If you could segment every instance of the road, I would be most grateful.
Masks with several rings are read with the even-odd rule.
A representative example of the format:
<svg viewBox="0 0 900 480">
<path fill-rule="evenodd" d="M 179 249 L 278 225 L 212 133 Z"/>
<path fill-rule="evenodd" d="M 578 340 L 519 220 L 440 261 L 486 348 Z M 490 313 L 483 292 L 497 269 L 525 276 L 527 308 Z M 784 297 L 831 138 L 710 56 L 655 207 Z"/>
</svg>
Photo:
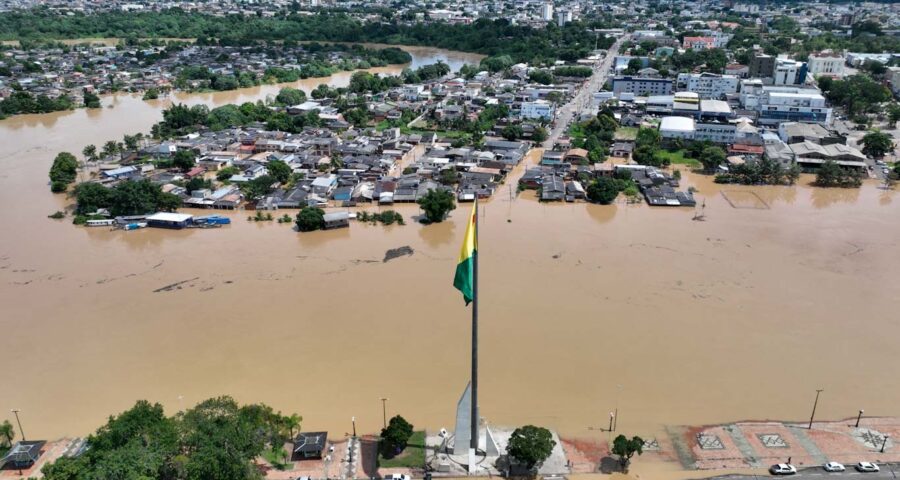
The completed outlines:
<svg viewBox="0 0 900 480">
<path fill-rule="evenodd" d="M 728 475 L 713 477 L 709 477 L 713 480 L 756 480 L 777 478 L 794 479 L 802 478 L 808 480 L 897 480 L 896 470 L 900 471 L 897 465 L 885 464 L 879 464 L 881 471 L 874 473 L 861 473 L 855 470 L 852 465 L 845 465 L 848 469 L 844 472 L 827 472 L 821 467 L 813 467 L 799 470 L 797 474 L 789 477 L 777 477 L 765 474 L 759 475 Z"/>
<path fill-rule="evenodd" d="M 550 149 L 566 131 L 569 123 L 577 113 L 581 113 L 591 107 L 593 94 L 598 91 L 604 85 L 615 58 L 622 43 L 630 38 L 628 34 L 617 40 L 608 50 L 606 55 L 600 64 L 594 66 L 594 72 L 588 81 L 579 88 L 574 97 L 566 104 L 558 108 L 555 122 L 556 122 L 543 146 L 546 149 Z"/>
</svg>

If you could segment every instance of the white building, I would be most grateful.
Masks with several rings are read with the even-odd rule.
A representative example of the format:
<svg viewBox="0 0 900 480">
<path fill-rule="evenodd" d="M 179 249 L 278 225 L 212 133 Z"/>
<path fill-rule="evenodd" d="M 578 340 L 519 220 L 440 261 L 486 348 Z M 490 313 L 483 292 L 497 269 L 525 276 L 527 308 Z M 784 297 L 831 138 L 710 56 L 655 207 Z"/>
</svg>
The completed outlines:
<svg viewBox="0 0 900 480">
<path fill-rule="evenodd" d="M 693 74 L 689 73 L 680 73 L 677 78 L 677 85 L 678 90 L 693 92 L 699 94 L 700 98 L 713 99 L 718 99 L 723 97 L 728 94 L 738 92 L 739 80 L 735 75 L 720 75 L 708 73 Z"/>
<path fill-rule="evenodd" d="M 810 54 L 807 62 L 808 68 L 808 72 L 815 77 L 824 76 L 836 78 L 842 78 L 844 74 L 844 61 L 843 57 L 830 51 Z"/>
<path fill-rule="evenodd" d="M 832 109 L 827 107 L 825 99 L 817 89 L 786 86 L 762 86 L 760 82 L 745 81 L 742 85 L 741 96 L 742 106 L 747 109 L 756 110 L 759 114 L 758 124 L 763 125 L 775 125 L 785 122 L 800 122 L 830 124 L 832 120 Z"/>
<path fill-rule="evenodd" d="M 804 63 L 788 59 L 777 59 L 773 79 L 773 85 L 795 85 L 804 83 L 806 75 L 806 66 Z"/>
<path fill-rule="evenodd" d="M 552 2 L 545 2 L 541 7 L 541 19 L 548 22 L 553 20 L 554 10 L 554 6 Z"/>
<path fill-rule="evenodd" d="M 521 108 L 520 115 L 523 119 L 527 119 L 538 120 L 536 119 L 548 120 L 552 119 L 554 114 L 553 104 L 545 100 L 537 100 L 532 102 L 523 102 Z"/>
<path fill-rule="evenodd" d="M 695 123 L 693 118 L 676 116 L 670 116 L 668 117 L 663 117 L 659 127 L 660 137 L 664 139 L 694 139 Z"/>
</svg>

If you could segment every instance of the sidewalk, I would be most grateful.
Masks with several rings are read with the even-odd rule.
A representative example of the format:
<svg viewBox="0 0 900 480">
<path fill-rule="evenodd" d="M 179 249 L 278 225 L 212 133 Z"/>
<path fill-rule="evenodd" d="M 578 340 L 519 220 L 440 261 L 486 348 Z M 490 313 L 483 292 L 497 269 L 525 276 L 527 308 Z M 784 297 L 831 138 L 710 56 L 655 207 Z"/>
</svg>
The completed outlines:
<svg viewBox="0 0 900 480">
<path fill-rule="evenodd" d="M 693 470 L 749 468 L 764 468 L 776 463 L 786 463 L 790 457 L 792 463 L 799 467 L 822 464 L 830 460 L 850 464 L 862 461 L 872 461 L 877 463 L 900 462 L 900 450 L 890 438 L 900 438 L 900 418 L 864 418 L 856 429 L 856 418 L 837 421 L 813 423 L 812 429 L 808 429 L 808 424 L 773 422 L 740 422 L 727 425 L 671 428 L 669 433 L 683 468 Z M 880 452 L 884 444 L 884 453 Z"/>
</svg>

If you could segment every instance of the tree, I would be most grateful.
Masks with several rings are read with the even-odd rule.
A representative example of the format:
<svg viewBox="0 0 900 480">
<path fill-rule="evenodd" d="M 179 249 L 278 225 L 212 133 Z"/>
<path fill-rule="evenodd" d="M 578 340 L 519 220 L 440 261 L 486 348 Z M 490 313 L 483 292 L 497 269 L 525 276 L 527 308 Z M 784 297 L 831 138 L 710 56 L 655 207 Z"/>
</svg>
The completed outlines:
<svg viewBox="0 0 900 480">
<path fill-rule="evenodd" d="M 297 105 L 304 102 L 306 98 L 305 92 L 301 90 L 287 87 L 281 89 L 275 99 L 276 105 L 289 106 Z"/>
<path fill-rule="evenodd" d="M 900 104 L 896 103 L 891 103 L 887 108 L 887 113 L 889 122 L 892 129 L 900 119 Z"/>
<path fill-rule="evenodd" d="M 308 232 L 323 229 L 325 225 L 324 218 L 324 212 L 322 209 L 315 207 L 304 207 L 297 215 L 296 220 L 296 224 L 299 231 L 304 232 Z"/>
<path fill-rule="evenodd" d="M 99 96 L 90 91 L 86 89 L 83 92 L 84 107 L 89 108 L 100 108 L 101 104 Z"/>
<path fill-rule="evenodd" d="M 76 214 L 85 215 L 96 211 L 101 208 L 105 208 L 109 206 L 112 196 L 112 190 L 98 183 L 86 182 L 77 185 L 74 190 L 76 201 Z"/>
<path fill-rule="evenodd" d="M 643 439 L 637 436 L 632 437 L 632 439 L 629 439 L 623 435 L 619 435 L 614 439 L 611 453 L 619 456 L 621 465 L 626 472 L 631 459 L 635 453 L 641 456 L 644 443 Z"/>
<path fill-rule="evenodd" d="M 507 452 L 509 456 L 521 463 L 529 470 L 531 470 L 540 465 L 550 456 L 556 443 L 553 439 L 550 431 L 544 428 L 531 425 L 527 425 L 518 428 L 513 432 L 508 443 Z"/>
<path fill-rule="evenodd" d="M 273 160 L 268 163 L 267 166 L 268 173 L 281 183 L 285 183 L 289 180 L 292 170 L 288 164 L 280 160 Z"/>
<path fill-rule="evenodd" d="M 409 439 L 413 433 L 413 425 L 408 422 L 401 416 L 397 415 L 390 419 L 388 426 L 382 429 L 381 434 L 380 447 L 382 455 L 386 458 L 391 458 L 402 452 L 405 448 Z"/>
<path fill-rule="evenodd" d="M 137 150 L 141 136 L 137 135 L 132 135 L 124 134 L 123 140 L 125 145 L 128 150 L 133 151 Z"/>
<path fill-rule="evenodd" d="M 522 137 L 523 133 L 522 127 L 518 125 L 508 125 L 502 130 L 501 135 L 507 140 L 512 141 Z"/>
<path fill-rule="evenodd" d="M 53 163 L 49 172 L 49 177 L 51 181 L 51 190 L 56 193 L 65 191 L 68 185 L 76 180 L 78 163 L 74 155 L 68 152 L 60 152 L 55 158 Z"/>
<path fill-rule="evenodd" d="M 619 191 L 619 186 L 615 179 L 604 177 L 600 177 L 589 184 L 586 192 L 588 199 L 594 202 L 606 205 L 612 203 L 618 195 Z"/>
<path fill-rule="evenodd" d="M 114 155 L 118 153 L 118 145 L 115 141 L 111 140 L 105 143 L 100 154 L 104 157 L 108 157 Z"/>
<path fill-rule="evenodd" d="M 95 161 L 97 158 L 97 147 L 92 144 L 84 147 L 82 151 L 83 155 L 87 161 Z"/>
<path fill-rule="evenodd" d="M 425 219 L 427 223 L 438 223 L 442 222 L 448 213 L 456 208 L 453 194 L 450 190 L 436 189 L 431 189 L 422 197 L 416 201 L 425 213 Z"/>
<path fill-rule="evenodd" d="M 532 133 L 531 140 L 536 143 L 541 143 L 547 140 L 548 136 L 547 130 L 543 127 L 536 127 Z"/>
<path fill-rule="evenodd" d="M 4 420 L 4 421 L 0 426 L 0 437 L 2 437 L 3 441 L 0 445 L 6 447 L 10 447 L 15 436 L 15 432 L 12 424 L 8 420 Z"/>
<path fill-rule="evenodd" d="M 708 146 L 701 151 L 698 160 L 703 164 L 704 168 L 707 172 L 712 172 L 726 161 L 726 154 L 722 148 L 715 146 Z"/>
<path fill-rule="evenodd" d="M 183 171 L 187 172 L 195 166 L 195 154 L 190 150 L 177 150 L 173 158 L 173 166 Z"/>
<path fill-rule="evenodd" d="M 245 195 L 249 199 L 257 199 L 266 195 L 272 191 L 272 187 L 276 180 L 273 176 L 268 175 L 264 175 L 243 183 L 241 187 Z"/>
<path fill-rule="evenodd" d="M 831 160 L 827 160 L 822 164 L 817 172 L 815 184 L 821 187 L 860 187 L 862 182 L 859 174 L 844 169 L 835 162 Z"/>
<path fill-rule="evenodd" d="M 876 129 L 871 131 L 864 135 L 860 142 L 864 145 L 862 152 L 865 154 L 875 158 L 882 158 L 887 153 L 893 150 L 894 146 L 891 135 Z"/>
</svg>

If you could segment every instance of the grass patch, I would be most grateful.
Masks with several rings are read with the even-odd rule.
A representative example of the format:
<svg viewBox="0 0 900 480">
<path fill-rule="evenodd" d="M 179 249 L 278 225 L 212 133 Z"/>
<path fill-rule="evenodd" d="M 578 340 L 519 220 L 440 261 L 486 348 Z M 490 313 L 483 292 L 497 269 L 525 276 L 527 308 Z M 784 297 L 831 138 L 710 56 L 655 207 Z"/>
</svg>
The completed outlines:
<svg viewBox="0 0 900 480">
<path fill-rule="evenodd" d="M 586 133 L 584 130 L 584 126 L 579 122 L 573 122 L 569 128 L 567 133 L 570 139 L 574 140 L 581 139 L 585 139 Z"/>
<path fill-rule="evenodd" d="M 670 164 L 675 165 L 685 165 L 691 168 L 699 168 L 703 166 L 699 161 L 685 156 L 685 152 L 683 149 L 675 151 L 664 150 L 660 149 L 655 153 L 661 158 L 669 159 Z"/>
<path fill-rule="evenodd" d="M 278 470 L 285 470 L 292 465 L 289 454 L 286 456 L 286 451 L 282 448 L 274 448 L 270 449 L 266 449 L 262 454 L 262 457 L 275 468 Z M 287 462 L 285 462 L 285 458 L 287 458 Z"/>
<path fill-rule="evenodd" d="M 616 131 L 614 135 L 614 139 L 619 140 L 635 140 L 638 132 L 638 127 L 619 127 Z"/>
<path fill-rule="evenodd" d="M 412 434 L 409 440 L 406 448 L 398 455 L 389 459 L 385 459 L 379 452 L 378 459 L 378 466 L 386 468 L 423 468 L 425 464 L 425 431 L 417 431 Z"/>
</svg>

